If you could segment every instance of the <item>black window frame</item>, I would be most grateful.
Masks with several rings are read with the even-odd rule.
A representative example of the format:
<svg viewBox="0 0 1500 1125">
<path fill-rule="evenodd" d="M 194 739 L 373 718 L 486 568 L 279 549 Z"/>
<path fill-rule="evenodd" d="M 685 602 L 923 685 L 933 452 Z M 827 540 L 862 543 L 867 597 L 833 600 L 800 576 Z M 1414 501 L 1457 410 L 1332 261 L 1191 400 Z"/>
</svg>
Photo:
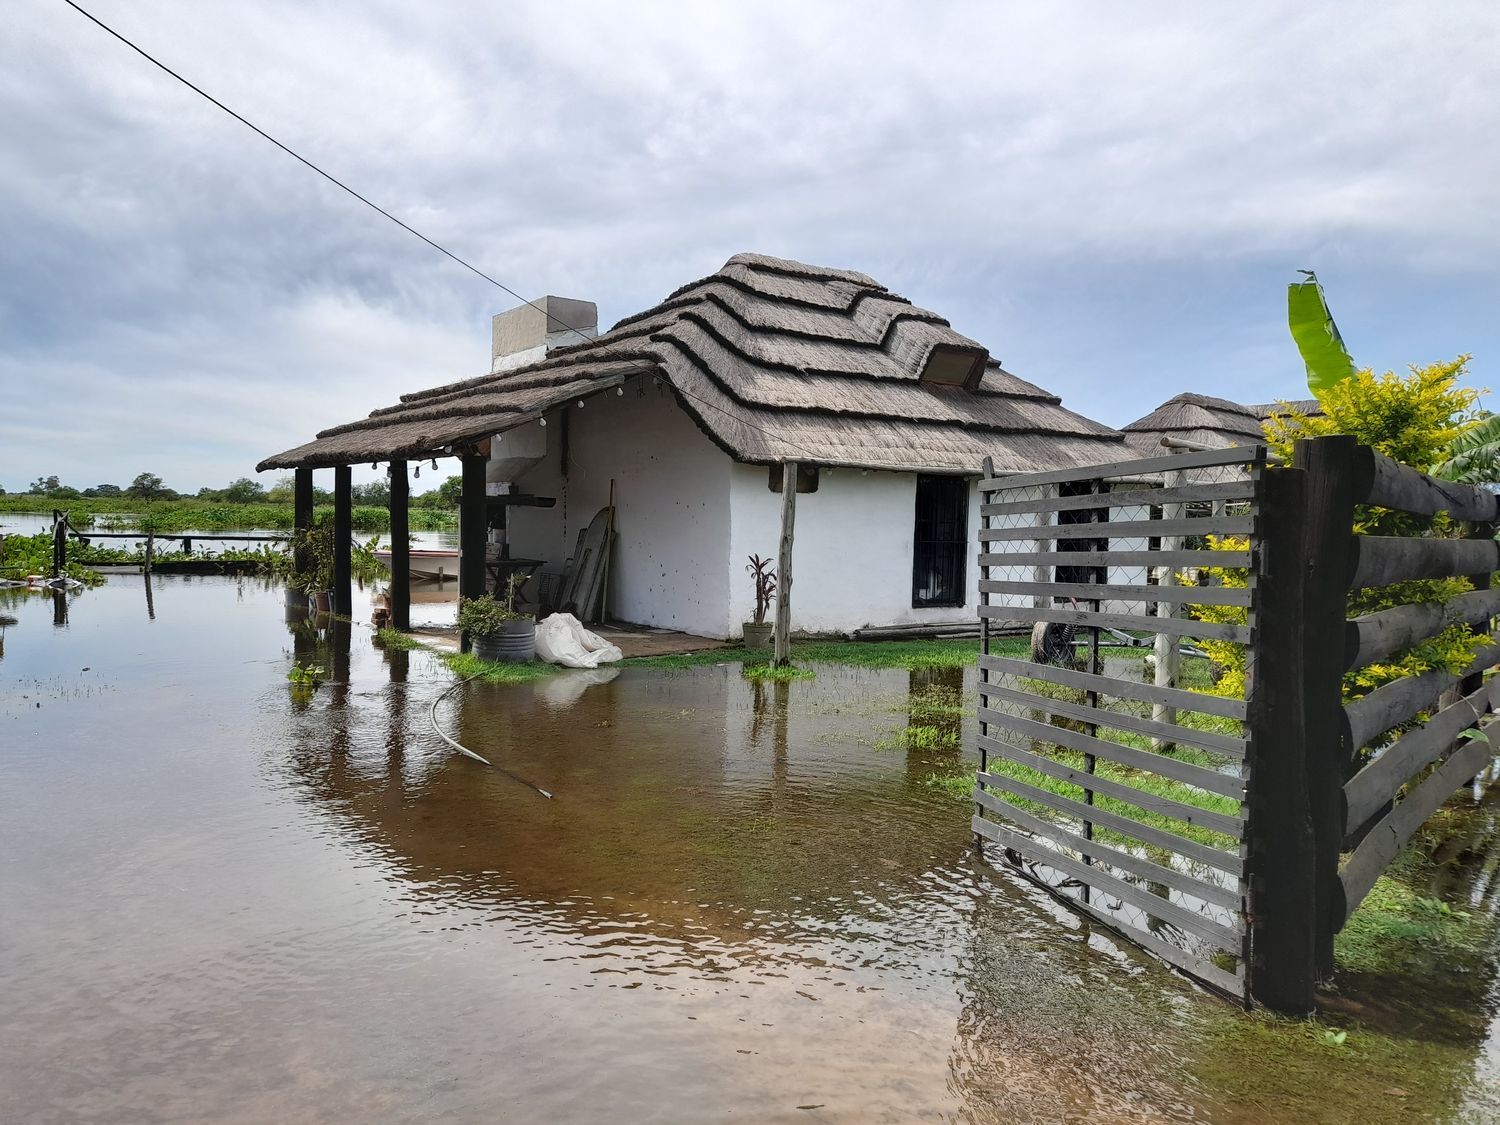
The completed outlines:
<svg viewBox="0 0 1500 1125">
<path fill-rule="evenodd" d="M 961 608 L 967 605 L 968 529 L 971 483 L 967 477 L 918 473 L 915 488 L 912 566 L 912 609 Z"/>
</svg>

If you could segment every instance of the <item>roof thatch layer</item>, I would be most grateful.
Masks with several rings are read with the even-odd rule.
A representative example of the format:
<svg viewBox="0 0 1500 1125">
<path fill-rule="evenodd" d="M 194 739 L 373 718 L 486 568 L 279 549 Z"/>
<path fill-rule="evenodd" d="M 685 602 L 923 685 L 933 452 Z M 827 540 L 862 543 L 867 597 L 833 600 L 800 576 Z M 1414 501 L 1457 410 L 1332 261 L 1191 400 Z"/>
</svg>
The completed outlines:
<svg viewBox="0 0 1500 1125">
<path fill-rule="evenodd" d="M 643 375 L 663 380 L 708 437 L 741 462 L 773 463 L 787 460 L 871 468 L 973 473 L 988 455 L 999 472 L 1069 467 L 1117 460 L 1129 454 L 1120 433 L 1063 408 L 1059 398 L 1003 370 L 980 345 L 953 330 L 944 319 L 887 290 L 865 274 L 740 253 L 715 274 L 678 289 L 658 306 L 623 320 L 599 338 L 556 350 L 539 362 L 403 395 L 399 403 L 319 434 L 316 440 L 263 460 L 260 470 L 434 456 L 523 424 L 560 406 Z M 920 379 L 929 364 L 940 361 L 966 385 L 938 385 Z"/>
<path fill-rule="evenodd" d="M 1142 456 L 1160 455 L 1162 439 L 1167 437 L 1211 448 L 1225 448 L 1259 443 L 1265 441 L 1262 424 L 1270 415 L 1285 412 L 1289 406 L 1304 414 L 1320 414 L 1321 409 L 1315 400 L 1246 405 L 1224 399 L 1185 392 L 1170 399 L 1148 414 L 1122 428 L 1131 449 Z"/>
</svg>

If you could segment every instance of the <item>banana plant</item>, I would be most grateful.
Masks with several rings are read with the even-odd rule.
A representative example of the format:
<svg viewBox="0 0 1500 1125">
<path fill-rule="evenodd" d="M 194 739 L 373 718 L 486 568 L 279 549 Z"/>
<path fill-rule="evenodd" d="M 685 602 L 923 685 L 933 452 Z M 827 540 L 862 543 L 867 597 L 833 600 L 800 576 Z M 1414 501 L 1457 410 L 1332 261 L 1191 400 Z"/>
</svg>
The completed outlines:
<svg viewBox="0 0 1500 1125">
<path fill-rule="evenodd" d="M 1444 459 L 1430 469 L 1431 475 L 1450 481 L 1475 485 L 1488 485 L 1500 483 L 1500 415 L 1490 414 L 1452 441 L 1446 450 Z"/>
<path fill-rule="evenodd" d="M 1316 398 L 1332 385 L 1355 374 L 1355 366 L 1328 309 L 1324 292 L 1313 271 L 1301 270 L 1306 280 L 1288 285 L 1288 318 L 1290 330 L 1305 364 L 1309 389 Z"/>
</svg>

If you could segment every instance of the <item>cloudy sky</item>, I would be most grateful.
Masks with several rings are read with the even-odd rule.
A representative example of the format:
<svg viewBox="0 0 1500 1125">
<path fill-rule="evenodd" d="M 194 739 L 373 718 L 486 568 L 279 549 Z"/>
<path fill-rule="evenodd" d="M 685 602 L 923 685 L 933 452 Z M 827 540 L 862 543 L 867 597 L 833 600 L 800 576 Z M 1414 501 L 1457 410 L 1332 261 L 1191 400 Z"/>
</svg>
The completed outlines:
<svg viewBox="0 0 1500 1125">
<path fill-rule="evenodd" d="M 1014 371 L 1057 392 L 1071 408 L 1118 426 L 1188 388 L 1251 402 L 1303 395 L 1302 372 L 1285 327 L 1285 284 L 1299 267 L 1317 269 L 1356 360 L 1381 369 L 1473 352 L 1473 383 L 1500 387 L 1500 90 L 1500 4 L 1474 3 L 1039 4 L 821 3 L 450 3 L 80 0 L 86 8 L 288 144 L 519 292 L 592 298 L 611 324 L 746 249 L 864 271 L 983 342 Z M 0 486 L 15 490 L 50 472 L 79 487 L 155 471 L 184 491 L 250 474 L 257 460 L 414 389 L 486 370 L 489 316 L 515 302 L 361 206 L 135 55 L 59 0 L 12 0 L 0 36 Z"/>
</svg>

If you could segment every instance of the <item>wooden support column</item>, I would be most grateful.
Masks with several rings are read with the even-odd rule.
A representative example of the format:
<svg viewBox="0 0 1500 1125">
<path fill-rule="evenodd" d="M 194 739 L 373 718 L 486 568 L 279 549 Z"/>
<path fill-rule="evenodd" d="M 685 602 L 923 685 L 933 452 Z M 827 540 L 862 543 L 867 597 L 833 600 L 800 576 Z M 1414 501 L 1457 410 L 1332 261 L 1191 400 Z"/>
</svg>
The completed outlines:
<svg viewBox="0 0 1500 1125">
<path fill-rule="evenodd" d="M 389 505 L 391 544 L 391 627 L 403 632 L 410 631 L 410 546 L 409 523 L 409 481 L 406 461 L 391 461 L 389 468 Z"/>
<path fill-rule="evenodd" d="M 488 457 L 472 453 L 461 458 L 462 487 L 460 505 L 460 536 L 459 593 L 460 599 L 478 597 L 486 594 L 486 555 L 488 534 L 486 512 L 485 473 Z M 469 638 L 462 637 L 462 650 L 468 651 Z"/>
<path fill-rule="evenodd" d="M 1368 490 L 1368 480 L 1360 482 L 1359 444 L 1352 436 L 1340 435 L 1296 442 L 1292 464 L 1307 473 L 1305 514 L 1306 586 L 1302 614 L 1305 618 L 1305 729 L 1318 896 L 1317 970 L 1320 977 L 1330 976 L 1334 967 L 1334 936 L 1343 922 L 1338 868 L 1345 832 L 1342 787 L 1351 771 L 1353 750 L 1342 704 L 1348 593 L 1354 560 L 1353 519 L 1356 495 Z"/>
<path fill-rule="evenodd" d="M 1307 759 L 1315 750 L 1304 727 L 1308 616 L 1305 520 L 1307 474 L 1296 469 L 1268 470 L 1264 482 L 1254 608 L 1247 720 L 1249 778 L 1248 803 L 1250 963 L 1248 967 L 1248 987 L 1252 999 L 1281 1014 L 1304 1017 L 1314 1006 L 1318 928 L 1313 814 L 1309 791 Z"/>
<path fill-rule="evenodd" d="M 302 465 L 294 470 L 294 531 L 305 535 L 312 527 L 314 515 L 314 487 L 313 468 Z M 304 578 L 312 565 L 306 546 L 296 546 L 294 556 L 294 569 L 298 579 Z"/>
<path fill-rule="evenodd" d="M 351 550 L 352 528 L 352 470 L 347 464 L 335 467 L 333 547 L 333 612 L 347 617 L 353 613 L 352 598 Z"/>
<path fill-rule="evenodd" d="M 774 633 L 774 662 L 778 667 L 790 664 L 790 634 L 791 616 L 790 597 L 792 585 L 792 562 L 798 468 L 797 462 L 787 462 L 783 465 L 781 531 L 778 556 L 776 615 Z"/>
</svg>

